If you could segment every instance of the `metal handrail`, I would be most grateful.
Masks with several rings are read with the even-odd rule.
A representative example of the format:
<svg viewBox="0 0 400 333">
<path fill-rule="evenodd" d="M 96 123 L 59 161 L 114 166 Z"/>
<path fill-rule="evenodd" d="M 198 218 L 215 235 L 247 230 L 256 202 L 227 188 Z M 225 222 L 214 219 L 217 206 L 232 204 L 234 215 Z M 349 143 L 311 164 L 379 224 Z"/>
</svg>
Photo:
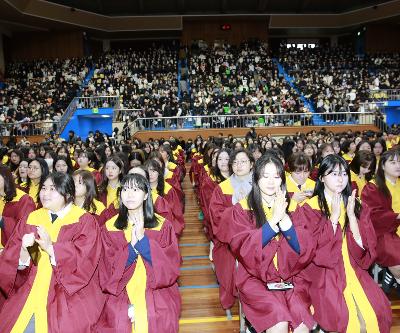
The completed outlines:
<svg viewBox="0 0 400 333">
<path fill-rule="evenodd" d="M 0 123 L 0 136 L 25 136 L 40 135 L 44 135 L 52 133 L 59 133 L 59 122 L 55 121 L 41 121 L 39 122 L 26 122 L 4 123 Z"/>
<path fill-rule="evenodd" d="M 126 130 L 121 134 L 126 137 L 128 132 L 132 135 L 140 130 L 163 130 L 213 128 L 252 127 L 268 127 L 291 126 L 310 126 L 315 125 L 319 126 L 340 125 L 355 125 L 366 124 L 378 126 L 382 131 L 386 125 L 382 119 L 382 122 L 375 112 L 379 110 L 380 103 L 371 103 L 364 105 L 367 112 L 346 112 L 324 113 L 291 113 L 238 115 L 232 114 L 210 115 L 192 116 L 139 118 L 135 119 Z"/>
<path fill-rule="evenodd" d="M 400 100 L 400 89 L 379 89 L 375 90 L 369 90 L 369 98 L 373 100 L 385 101 L 392 100 Z"/>
</svg>

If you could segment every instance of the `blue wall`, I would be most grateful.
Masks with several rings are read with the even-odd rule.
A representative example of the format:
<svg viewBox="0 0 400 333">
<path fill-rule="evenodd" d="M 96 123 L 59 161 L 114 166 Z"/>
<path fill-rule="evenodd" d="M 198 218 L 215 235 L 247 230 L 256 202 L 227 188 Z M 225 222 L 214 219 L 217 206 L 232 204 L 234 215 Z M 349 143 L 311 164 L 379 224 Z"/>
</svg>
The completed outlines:
<svg viewBox="0 0 400 333">
<path fill-rule="evenodd" d="M 400 101 L 386 101 L 384 107 L 384 111 L 386 115 L 386 122 L 388 126 L 392 126 L 392 124 L 400 124 Z"/>
<path fill-rule="evenodd" d="M 66 126 L 64 130 L 61 134 L 61 138 L 68 139 L 68 132 L 72 129 L 75 133 L 75 135 L 80 137 L 85 140 L 88 135 L 89 131 L 94 131 L 98 130 L 103 133 L 112 134 L 112 130 L 113 108 L 99 108 L 98 113 L 94 113 L 92 109 L 77 109 Z"/>
</svg>

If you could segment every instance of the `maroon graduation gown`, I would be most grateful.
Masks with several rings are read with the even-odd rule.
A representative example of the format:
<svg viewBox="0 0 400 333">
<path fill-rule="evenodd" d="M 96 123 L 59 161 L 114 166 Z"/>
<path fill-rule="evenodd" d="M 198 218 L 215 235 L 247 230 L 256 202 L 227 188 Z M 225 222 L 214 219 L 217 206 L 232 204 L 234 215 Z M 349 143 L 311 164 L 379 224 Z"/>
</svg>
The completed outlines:
<svg viewBox="0 0 400 333">
<path fill-rule="evenodd" d="M 368 183 L 364 188 L 361 194 L 361 202 L 369 207 L 371 214 L 371 219 L 377 238 L 376 250 L 377 254 L 377 263 L 385 267 L 400 265 L 400 237 L 396 234 L 397 229 L 400 225 L 400 220 L 397 219 L 398 213 L 395 213 L 392 208 L 392 200 L 391 196 L 387 197 L 380 192 L 376 185 L 372 183 Z"/>
<path fill-rule="evenodd" d="M 312 232 L 317 244 L 315 255 L 311 264 L 301 271 L 298 276 L 297 285 L 301 286 L 303 300 L 312 303 L 315 311 L 313 316 L 323 329 L 330 331 L 346 332 L 349 313 L 343 293 L 346 286 L 346 277 L 342 252 L 343 232 L 339 224 L 334 235 L 331 222 L 322 215 L 320 210 L 314 209 L 306 202 L 292 214 L 292 219 L 306 226 Z M 389 333 L 392 319 L 390 304 L 387 298 L 379 287 L 373 280 L 368 272 L 369 267 L 375 262 L 376 254 L 376 236 L 370 218 L 370 213 L 368 207 L 364 206 L 361 212 L 359 226 L 364 250 L 355 242 L 349 227 L 346 232 L 347 243 L 351 264 L 370 303 L 377 317 L 381 333 Z"/>
</svg>

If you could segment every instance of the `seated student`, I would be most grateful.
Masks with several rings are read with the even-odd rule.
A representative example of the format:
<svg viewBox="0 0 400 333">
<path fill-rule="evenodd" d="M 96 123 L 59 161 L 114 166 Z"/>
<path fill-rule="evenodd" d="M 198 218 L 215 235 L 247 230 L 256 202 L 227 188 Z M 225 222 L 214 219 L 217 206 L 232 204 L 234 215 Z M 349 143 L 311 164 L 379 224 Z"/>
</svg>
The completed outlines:
<svg viewBox="0 0 400 333">
<path fill-rule="evenodd" d="M 361 150 L 357 151 L 352 161 L 349 166 L 350 166 L 350 170 L 352 183 L 352 188 L 356 190 L 356 195 L 358 198 L 361 194 L 364 187 L 367 183 L 373 179 L 375 173 L 376 167 L 376 157 L 371 151 Z"/>
<path fill-rule="evenodd" d="M 28 169 L 28 177 L 27 188 L 20 188 L 27 192 L 31 196 L 35 203 L 37 208 L 40 206 L 39 191 L 44 181 L 48 177 L 49 171 L 48 166 L 44 159 L 40 158 L 35 158 L 29 162 Z"/>
<path fill-rule="evenodd" d="M 298 152 L 291 155 L 288 160 L 288 169 L 289 171 L 286 176 L 286 185 L 287 191 L 291 199 L 289 210 L 293 212 L 296 208 L 296 204 L 300 204 L 313 195 L 315 184 L 315 182 L 309 178 L 311 170 L 311 159 L 302 152 Z"/>
<path fill-rule="evenodd" d="M 125 174 L 125 166 L 123 160 L 116 155 L 112 155 L 111 157 L 107 159 L 102 171 L 102 181 L 99 186 L 99 199 L 107 209 L 112 203 L 116 209 L 118 207 L 118 199 L 117 192 L 120 186 L 120 182 Z"/>
<path fill-rule="evenodd" d="M 18 222 L 26 215 L 27 215 L 36 209 L 36 206 L 32 198 L 27 194 L 16 187 L 13 176 L 9 168 L 0 165 L 0 239 L 0 250 L 5 246 Z"/>
<path fill-rule="evenodd" d="M 78 170 L 73 173 L 73 178 L 75 186 L 75 197 L 74 204 L 81 208 L 93 215 L 98 219 L 105 209 L 105 207 L 101 201 L 97 200 L 97 189 L 94 178 L 91 172 L 84 170 Z"/>
<path fill-rule="evenodd" d="M 292 219 L 306 226 L 312 233 L 317 245 L 312 262 L 298 274 L 296 282 L 302 291 L 304 301 L 309 300 L 314 309 L 314 318 L 324 331 L 345 332 L 374 332 L 389 333 L 392 319 L 390 305 L 387 298 L 368 273 L 368 269 L 375 262 L 376 252 L 376 237 L 371 221 L 370 209 L 366 206 L 361 206 L 355 195 L 355 191 L 351 189 L 350 171 L 347 163 L 342 157 L 335 155 L 329 155 L 321 161 L 315 189 L 316 196 L 308 200 L 292 214 Z"/>
<path fill-rule="evenodd" d="M 27 187 L 28 177 L 28 167 L 29 163 L 28 159 L 22 159 L 19 164 L 17 172 L 17 176 L 15 180 L 16 185 L 20 188 L 25 188 Z"/>
<path fill-rule="evenodd" d="M 157 195 L 165 199 L 173 209 L 173 214 L 174 218 L 170 221 L 172 224 L 176 234 L 179 237 L 182 233 L 185 224 L 183 214 L 183 209 L 179 198 L 174 188 L 164 180 L 162 169 L 156 160 L 152 159 L 145 162 L 145 168 L 149 174 L 149 181 L 152 192 L 152 196 L 154 197 Z"/>
<path fill-rule="evenodd" d="M 103 291 L 108 295 L 106 303 L 97 327 L 97 332 L 122 332 L 177 333 L 181 302 L 177 282 L 181 257 L 173 228 L 170 222 L 154 213 L 149 183 L 143 176 L 136 174 L 129 174 L 122 180 L 119 201 L 119 214 L 106 222 L 102 230 L 103 255 L 100 261 L 100 281 Z"/>
<path fill-rule="evenodd" d="M 73 167 L 70 160 L 69 156 L 59 155 L 55 158 L 54 163 L 54 169 L 56 172 L 67 173 L 71 175 L 74 171 Z"/>
<path fill-rule="evenodd" d="M 341 149 L 343 151 L 343 155 L 341 156 L 347 161 L 345 162 L 350 163 L 354 157 L 355 155 L 356 147 L 357 147 L 354 141 L 355 140 L 347 140 L 342 144 Z"/>
<path fill-rule="evenodd" d="M 286 291 L 273 289 L 272 284 L 277 284 L 283 281 L 293 283 L 296 274 L 306 267 L 312 258 L 315 245 L 310 233 L 306 230 L 305 226 L 299 225 L 296 220 L 292 219 L 287 211 L 289 199 L 286 192 L 286 178 L 283 164 L 277 156 L 267 152 L 255 164 L 252 187 L 249 195 L 224 213 L 222 219 L 231 221 L 228 227 L 220 231 L 220 239 L 229 244 L 232 251 L 239 263 L 237 271 L 236 280 L 242 306 L 246 317 L 257 332 L 265 331 L 270 332 L 288 332 L 290 326 L 296 332 L 308 332 L 314 327 L 315 322 L 307 306 L 297 294 L 296 284 Z"/>
<path fill-rule="evenodd" d="M 31 213 L 21 220 L 0 257 L 0 289 L 8 297 L 0 313 L 0 332 L 34 332 L 38 333 L 63 332 L 67 333 L 90 332 L 98 319 L 104 304 L 104 297 L 99 287 L 97 270 L 101 249 L 99 228 L 94 217 L 73 204 L 75 192 L 73 179 L 69 174 L 53 173 L 46 178 L 40 190 L 40 201 L 43 207 Z"/>
<path fill-rule="evenodd" d="M 78 170 L 86 170 L 92 172 L 97 184 L 99 184 L 102 180 L 101 173 L 90 165 L 97 160 L 96 159 L 95 154 L 91 151 L 89 150 L 85 150 L 87 151 L 80 151 L 78 155 L 77 162 L 79 166 Z"/>
<path fill-rule="evenodd" d="M 227 208 L 231 207 L 247 196 L 251 189 L 252 177 L 252 170 L 254 162 L 253 157 L 248 150 L 239 149 L 233 151 L 230 156 L 229 167 L 232 172 L 230 177 L 215 187 L 210 202 L 209 211 L 211 223 L 212 237 L 214 245 L 212 255 L 219 286 L 220 301 L 222 306 L 227 311 L 234 305 L 237 294 L 234 278 L 235 274 L 235 259 L 232 254 L 228 243 L 223 242 L 219 237 L 219 233 L 230 227 L 231 220 L 223 218 L 223 214 Z"/>
<path fill-rule="evenodd" d="M 388 268 L 382 283 L 383 291 L 389 293 L 395 279 L 400 286 L 400 193 L 400 149 L 391 149 L 382 154 L 378 166 L 375 180 L 366 184 L 361 194 L 362 203 L 369 207 L 371 211 L 371 220 L 373 224 L 378 241 L 376 246 L 377 256 L 376 262 L 380 265 Z"/>
</svg>

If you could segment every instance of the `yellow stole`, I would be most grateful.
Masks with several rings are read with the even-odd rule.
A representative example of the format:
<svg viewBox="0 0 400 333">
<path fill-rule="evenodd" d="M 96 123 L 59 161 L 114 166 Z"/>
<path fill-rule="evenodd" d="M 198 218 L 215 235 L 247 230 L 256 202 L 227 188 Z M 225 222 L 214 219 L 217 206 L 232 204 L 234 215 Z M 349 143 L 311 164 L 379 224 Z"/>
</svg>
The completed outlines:
<svg viewBox="0 0 400 333">
<path fill-rule="evenodd" d="M 263 202 L 263 208 L 267 221 L 271 219 L 272 217 L 272 207 L 270 208 L 266 205 Z M 250 207 L 248 206 L 247 197 L 243 199 L 239 202 L 239 203 L 244 210 L 250 210 Z M 273 259 L 274 267 L 275 265 L 276 270 L 278 270 L 278 261 L 277 252 L 276 252 Z M 280 236 L 279 234 L 274 237 L 277 241 L 278 240 Z"/>
<path fill-rule="evenodd" d="M 105 207 L 103 203 L 95 199 L 93 199 L 93 202 L 96 208 L 96 212 L 95 213 L 96 215 L 100 215 L 105 209 Z M 89 211 L 89 213 L 93 214 L 94 213 L 93 211 Z"/>
<path fill-rule="evenodd" d="M 352 171 L 350 171 L 351 175 L 351 180 L 356 182 L 358 189 L 358 196 L 361 197 L 361 194 L 364 187 L 367 183 L 368 182 L 364 179 L 366 178 L 359 178 L 359 176 L 355 173 Z"/>
<path fill-rule="evenodd" d="M 349 333 L 360 332 L 360 323 L 357 316 L 357 306 L 365 322 L 367 331 L 368 332 L 379 332 L 379 327 L 376 315 L 369 301 L 350 261 L 350 256 L 347 243 L 347 237 L 345 233 L 342 243 L 342 254 L 346 278 L 346 286 L 343 293 L 349 314 L 349 319 L 346 331 Z M 335 232 L 342 232 L 344 227 L 346 210 L 342 200 L 341 207 L 341 214 L 339 219 L 339 223 L 342 229 Z M 318 197 L 316 196 L 307 201 L 311 208 L 316 210 L 320 210 L 318 203 Z M 332 209 L 330 205 L 328 209 Z"/>
<path fill-rule="evenodd" d="M 353 160 L 354 156 L 352 157 L 347 153 L 343 154 L 342 156 L 347 162 L 351 162 Z"/>
<path fill-rule="evenodd" d="M 22 197 L 22 196 L 26 194 L 26 193 L 22 191 L 17 188 L 16 191 L 16 195 L 11 201 L 11 202 L 15 202 L 19 201 Z M 0 217 L 1 215 L 2 217 L 6 202 L 5 201 L 3 196 L 0 200 Z M 0 241 L 0 249 L 4 248 L 3 247 Z M 1 228 L 0 230 L 0 240 L 1 238 Z"/>
<path fill-rule="evenodd" d="M 313 191 L 315 187 L 315 181 L 309 178 L 307 178 L 306 182 L 302 185 L 300 190 L 292 177 L 290 173 L 286 173 L 286 186 L 287 192 L 294 193 L 296 193 L 307 190 L 311 190 Z M 295 211 L 297 207 L 297 203 L 294 199 L 290 201 L 289 209 L 290 213 Z"/>
<path fill-rule="evenodd" d="M 137 258 L 135 270 L 133 275 L 127 284 L 126 289 L 130 303 L 134 306 L 135 320 L 135 325 L 132 325 L 132 333 L 148 333 L 148 324 L 147 309 L 146 296 L 147 280 L 146 269 L 140 253 Z M 118 214 L 106 222 L 106 227 L 108 231 L 121 231 L 114 226 L 116 220 L 118 216 Z M 126 241 L 131 242 L 132 225 L 128 222 L 127 228 L 123 230 Z M 150 229 L 160 231 L 165 219 L 159 215 L 155 214 L 157 216 L 159 223 L 157 227 Z M 127 315 L 127 308 L 126 313 Z"/>
<path fill-rule="evenodd" d="M 223 194 L 229 195 L 233 195 L 234 194 L 234 190 L 232 185 L 231 182 L 230 177 L 219 184 L 220 187 Z"/>
<path fill-rule="evenodd" d="M 48 299 L 48 294 L 53 271 L 48 254 L 39 248 L 38 252 L 34 256 L 34 261 L 37 262 L 37 272 L 30 292 L 23 308 L 11 332 L 12 333 L 23 333 L 33 315 L 35 316 L 35 332 L 48 333 L 47 303 Z M 27 225 L 44 226 L 51 238 L 52 242 L 57 242 L 58 234 L 63 226 L 77 223 L 80 217 L 87 212 L 72 204 L 70 211 L 62 218 L 58 218 L 52 223 L 47 209 L 42 208 L 33 212 L 28 216 Z"/>
<path fill-rule="evenodd" d="M 107 188 L 107 200 L 106 198 L 107 207 L 108 207 L 112 204 L 114 204 L 115 208 L 117 208 L 119 207 L 117 195 L 117 192 L 120 185 L 118 185 L 115 189 L 108 185 Z"/>
<path fill-rule="evenodd" d="M 32 198 L 37 206 L 38 202 L 37 196 L 39 192 L 39 185 L 41 184 L 33 184 L 31 181 L 31 184 L 29 188 L 29 194 Z"/>
<path fill-rule="evenodd" d="M 177 165 L 174 163 L 170 161 L 169 161 L 167 165 L 168 170 L 172 171 L 176 169 Z"/>
<path fill-rule="evenodd" d="M 392 209 L 395 213 L 399 214 L 400 212 L 400 179 L 398 178 L 396 182 L 396 184 L 392 184 L 390 181 L 386 180 L 386 184 L 390 192 L 392 199 Z M 400 235 L 400 228 L 399 226 L 396 232 L 399 237 Z"/>
</svg>

